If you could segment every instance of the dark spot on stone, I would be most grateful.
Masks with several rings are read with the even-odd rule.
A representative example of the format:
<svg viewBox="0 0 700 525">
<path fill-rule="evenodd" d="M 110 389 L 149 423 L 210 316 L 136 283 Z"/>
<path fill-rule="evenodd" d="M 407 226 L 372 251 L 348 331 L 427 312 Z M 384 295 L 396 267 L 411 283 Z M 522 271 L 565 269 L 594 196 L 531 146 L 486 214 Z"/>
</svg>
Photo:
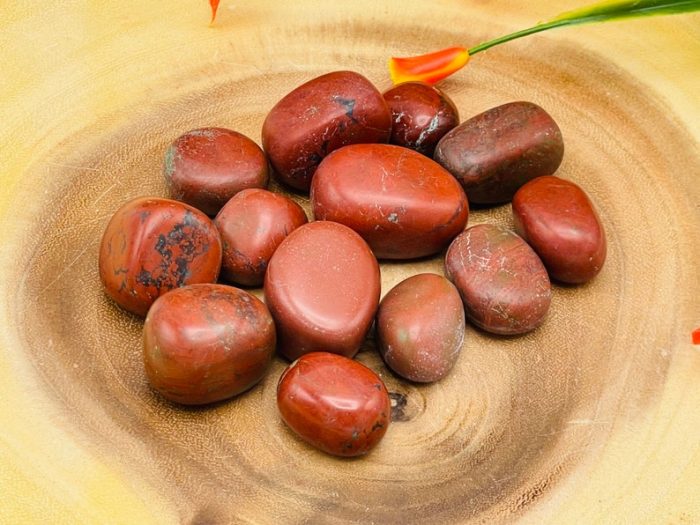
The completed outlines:
<svg viewBox="0 0 700 525">
<path fill-rule="evenodd" d="M 376 431 L 375 430 L 383 428 L 384 426 L 381 422 L 378 421 L 372 426 L 371 431 L 372 432 Z"/>
<path fill-rule="evenodd" d="M 172 252 L 166 247 L 168 246 L 166 238 L 163 234 L 160 234 L 156 243 L 155 250 L 159 253 L 165 258 L 169 258 L 172 256 Z"/>
<path fill-rule="evenodd" d="M 176 282 L 176 286 L 180 287 L 184 285 L 186 280 L 190 274 L 188 267 L 190 261 L 184 257 L 178 257 L 175 261 L 176 267 L 175 274 Z"/>
<path fill-rule="evenodd" d="M 382 389 L 381 384 L 378 383 L 373 385 L 377 390 L 381 390 Z"/>
<path fill-rule="evenodd" d="M 344 108 L 346 116 L 353 122 L 357 122 L 354 116 L 354 109 L 356 102 L 354 99 L 347 99 L 337 95 L 333 97 L 333 101 L 337 103 Z"/>
</svg>

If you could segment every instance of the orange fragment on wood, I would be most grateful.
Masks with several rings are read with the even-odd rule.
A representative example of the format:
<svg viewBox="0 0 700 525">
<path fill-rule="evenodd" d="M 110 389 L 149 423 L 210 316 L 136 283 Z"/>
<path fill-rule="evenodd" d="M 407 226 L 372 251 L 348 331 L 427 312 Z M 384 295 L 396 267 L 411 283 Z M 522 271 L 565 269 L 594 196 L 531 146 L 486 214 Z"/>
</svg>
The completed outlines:
<svg viewBox="0 0 700 525">
<path fill-rule="evenodd" d="M 209 1 L 211 8 L 212 13 L 211 22 L 212 24 L 215 20 L 220 0 L 209 0 Z"/>
<path fill-rule="evenodd" d="M 418 81 L 433 84 L 445 78 L 463 67 L 469 61 L 469 53 L 464 47 L 451 47 L 445 49 L 419 56 L 399 58 L 393 57 L 389 60 L 389 69 L 392 82 L 396 84 L 412 81 Z"/>
</svg>

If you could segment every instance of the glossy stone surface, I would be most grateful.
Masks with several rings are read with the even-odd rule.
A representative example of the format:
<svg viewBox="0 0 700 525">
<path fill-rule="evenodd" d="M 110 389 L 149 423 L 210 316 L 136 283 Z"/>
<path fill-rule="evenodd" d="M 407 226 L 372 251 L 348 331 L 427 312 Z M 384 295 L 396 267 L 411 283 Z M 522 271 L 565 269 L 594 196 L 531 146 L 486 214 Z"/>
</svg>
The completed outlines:
<svg viewBox="0 0 700 525">
<path fill-rule="evenodd" d="M 223 246 L 222 277 L 228 281 L 248 286 L 258 286 L 262 284 L 267 266 L 274 252 L 285 237 L 295 229 L 308 221 L 303 208 L 287 197 L 261 189 L 248 189 L 240 192 L 231 199 L 213 220 L 221 235 Z"/>
<path fill-rule="evenodd" d="M 166 199 L 145 197 L 132 200 L 123 205 L 114 215 L 108 224 L 101 241 L 99 256 L 99 273 L 107 294 L 124 309 L 144 317 L 152 303 L 161 295 L 175 288 L 197 283 L 211 283 L 216 281 L 220 271 L 222 252 L 219 234 L 211 220 L 200 211 L 183 203 Z"/>
<path fill-rule="evenodd" d="M 552 278 L 565 283 L 578 284 L 587 282 L 598 274 L 604 263 L 606 256 L 606 239 L 604 229 L 596 211 L 586 193 L 574 183 L 554 176 L 543 176 L 535 179 L 526 184 L 515 194 L 512 205 L 515 227 L 518 234 L 526 240 L 539 255 Z"/>
<path fill-rule="evenodd" d="M 295 359 L 307 353 L 318 351 L 326 351 L 351 357 L 356 354 L 370 327 L 378 306 L 380 293 L 380 277 L 378 264 L 370 249 L 358 234 L 343 225 L 325 221 L 315 221 L 297 228 L 281 243 L 270 261 L 264 283 L 265 300 L 275 320 L 278 331 L 278 350 L 289 359 Z"/>
<path fill-rule="evenodd" d="M 513 102 L 490 109 L 464 122 L 445 135 L 437 145 L 434 156 L 435 160 L 452 173 L 462 183 L 471 204 L 496 204 L 510 201 L 517 189 L 533 178 L 554 173 L 562 161 L 564 149 L 561 131 L 550 115 L 543 108 L 528 102 Z"/>
<path fill-rule="evenodd" d="M 377 339 L 380 352 L 387 366 L 400 376 L 415 382 L 432 382 L 440 380 L 447 375 L 455 363 L 461 350 L 465 332 L 465 314 L 459 292 L 451 282 L 440 275 L 426 273 L 412 276 L 392 288 L 381 301 L 377 316 Z"/>
<path fill-rule="evenodd" d="M 534 329 L 543 322 L 551 301 L 551 285 L 545 268 L 537 255 L 526 242 L 512 231 L 491 224 L 481 224 L 469 228 L 454 240 L 447 252 L 445 261 L 446 275 L 455 285 L 459 291 L 463 301 L 467 318 L 478 327 L 495 334 L 512 335 L 525 333 Z"/>
<path fill-rule="evenodd" d="M 394 145 L 376 144 L 359 144 L 345 147 L 330 154 L 319 166 L 311 188 L 311 199 L 315 219 L 335 221 L 350 227 L 364 238 L 378 258 L 403 259 L 422 257 L 436 253 L 444 248 L 466 225 L 469 212 L 468 202 L 460 185 L 446 170 L 430 159 L 414 151 Z"/>
<path fill-rule="evenodd" d="M 391 407 L 389 395 L 381 379 L 371 370 L 360 363 L 339 355 L 323 352 L 309 353 L 288 366 L 280 378 L 277 391 L 277 402 L 282 419 L 304 441 L 329 454 L 346 457 L 363 455 L 376 446 L 388 429 Z"/>
<path fill-rule="evenodd" d="M 237 132 L 222 128 L 202 128 L 187 132 L 175 140 L 165 153 L 164 174 L 173 198 L 187 203 L 212 216 L 216 214 L 228 200 L 241 190 L 248 188 L 263 188 L 267 186 L 269 177 L 267 160 L 261 148 L 249 138 Z"/>
<path fill-rule="evenodd" d="M 327 154 L 345 145 L 359 143 L 388 142 L 391 131 L 391 117 L 388 107 L 381 94 L 365 77 L 350 71 L 340 71 L 326 74 L 311 80 L 293 90 L 275 105 L 265 119 L 262 132 L 263 148 L 268 155 L 276 175 L 281 181 L 295 189 L 308 191 L 314 173 L 318 165 Z"/>
<path fill-rule="evenodd" d="M 169 400 L 188 405 L 205 404 L 229 398 L 247 390 L 260 381 L 268 370 L 275 348 L 275 327 L 269 311 L 261 301 L 245 291 L 229 286 L 214 284 L 198 284 L 177 289 L 159 298 L 148 312 L 144 326 L 144 359 L 146 375 L 152 387 Z"/>
<path fill-rule="evenodd" d="M 450 98 L 437 88 L 421 82 L 407 82 L 398 85 L 387 91 L 383 95 L 390 109 L 393 123 L 390 143 L 412 149 L 432 158 L 437 143 L 444 135 L 459 124 L 459 116 L 457 108 Z"/>
</svg>

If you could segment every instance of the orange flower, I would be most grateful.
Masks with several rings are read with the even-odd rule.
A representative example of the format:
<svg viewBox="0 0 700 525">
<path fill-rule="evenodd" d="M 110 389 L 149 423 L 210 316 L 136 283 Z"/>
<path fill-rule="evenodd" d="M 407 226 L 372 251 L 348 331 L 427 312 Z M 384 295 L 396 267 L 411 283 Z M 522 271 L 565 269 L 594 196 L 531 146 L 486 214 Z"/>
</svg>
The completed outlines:
<svg viewBox="0 0 700 525">
<path fill-rule="evenodd" d="M 469 61 L 469 54 L 466 48 L 460 47 L 451 47 L 442 50 L 419 56 L 400 58 L 392 57 L 389 61 L 389 69 L 392 82 L 396 84 L 411 81 L 421 81 L 430 84 L 434 84 L 462 68 Z"/>
<path fill-rule="evenodd" d="M 212 25 L 215 20 L 220 0 L 209 0 L 209 1 L 211 8 L 212 13 L 211 22 L 210 22 Z"/>
</svg>

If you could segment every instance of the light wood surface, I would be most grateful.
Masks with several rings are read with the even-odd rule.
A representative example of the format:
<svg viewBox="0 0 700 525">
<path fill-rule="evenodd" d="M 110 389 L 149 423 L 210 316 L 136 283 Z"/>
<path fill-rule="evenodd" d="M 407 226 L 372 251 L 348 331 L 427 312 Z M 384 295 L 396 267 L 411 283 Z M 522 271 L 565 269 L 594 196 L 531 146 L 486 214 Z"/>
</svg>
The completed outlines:
<svg viewBox="0 0 700 525">
<path fill-rule="evenodd" d="M 579 5 L 571 1 L 482 1 L 222 2 L 217 23 L 209 28 L 207 2 L 190 0 L 97 2 L 51 0 L 39 3 L 11 2 L 0 10 L 0 490 L 0 523 L 494 523 L 699 523 L 700 514 L 700 347 L 691 346 L 690 331 L 700 325 L 700 17 L 696 15 L 615 23 L 546 33 L 477 55 L 463 72 L 442 84 L 465 118 L 498 104 L 523 98 L 544 106 L 561 126 L 567 150 L 559 174 L 585 187 L 598 208 L 608 234 L 610 256 L 600 276 L 584 287 L 555 287 L 550 315 L 542 328 L 522 338 L 494 338 L 468 327 L 465 345 L 452 375 L 434 386 L 410 385 L 392 376 L 369 343 L 357 357 L 380 373 L 400 403 L 386 437 L 368 457 L 349 461 L 327 457 L 297 440 L 280 420 L 274 402 L 275 385 L 286 362 L 278 357 L 264 383 L 236 400 L 206 409 L 181 409 L 165 403 L 148 389 L 141 360 L 140 321 L 116 309 L 103 295 L 97 277 L 97 248 L 106 221 L 121 202 L 138 195 L 164 195 L 161 162 L 166 145 L 181 132 L 203 125 L 227 126 L 258 140 L 262 121 L 271 106 L 298 83 L 331 70 L 352 69 L 367 75 L 381 89 L 388 89 L 387 56 L 416 54 L 456 44 L 471 45 Z M 382 266 L 382 293 L 406 276 L 421 271 L 443 272 L 438 259 Z M 469 223 L 511 224 L 510 208 L 473 211 Z"/>
</svg>

